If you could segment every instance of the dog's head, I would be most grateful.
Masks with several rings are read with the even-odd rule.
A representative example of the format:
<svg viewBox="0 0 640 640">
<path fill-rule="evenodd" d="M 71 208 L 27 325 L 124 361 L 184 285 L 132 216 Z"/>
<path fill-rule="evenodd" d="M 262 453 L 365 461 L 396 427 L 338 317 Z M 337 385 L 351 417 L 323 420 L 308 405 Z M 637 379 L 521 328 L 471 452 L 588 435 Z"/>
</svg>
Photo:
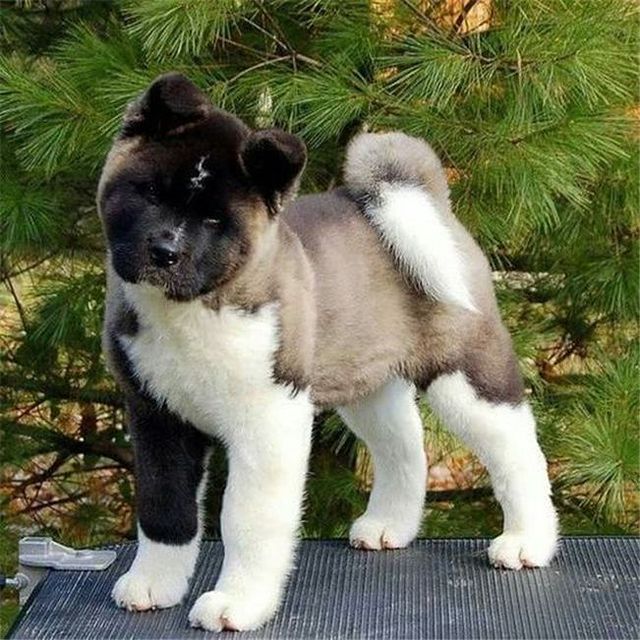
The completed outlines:
<svg viewBox="0 0 640 640">
<path fill-rule="evenodd" d="M 160 77 L 127 109 L 122 129 L 109 154 L 102 175 L 98 192 L 98 202 L 114 271 L 126 282 L 151 284 L 160 287 L 167 297 L 176 300 L 191 300 L 226 284 L 239 274 L 275 220 L 282 203 L 295 189 L 306 159 L 305 146 L 295 135 L 274 129 L 253 131 L 235 117 L 214 107 L 204 93 L 182 75 L 172 73 Z"/>
</svg>

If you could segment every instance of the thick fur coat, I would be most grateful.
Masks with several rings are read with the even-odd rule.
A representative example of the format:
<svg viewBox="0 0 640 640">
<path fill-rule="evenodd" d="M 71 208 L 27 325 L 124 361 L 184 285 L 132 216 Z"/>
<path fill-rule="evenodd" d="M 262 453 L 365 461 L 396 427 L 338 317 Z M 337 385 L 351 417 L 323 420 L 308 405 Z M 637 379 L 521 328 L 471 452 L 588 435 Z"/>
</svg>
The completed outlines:
<svg viewBox="0 0 640 640">
<path fill-rule="evenodd" d="M 415 394 L 424 393 L 436 413 L 475 450 L 488 469 L 505 517 L 505 529 L 488 550 L 492 564 L 513 569 L 547 564 L 555 551 L 557 528 L 546 469 L 509 336 L 501 321 L 485 256 L 451 211 L 445 174 L 436 155 L 425 142 L 399 133 L 357 135 L 348 148 L 342 188 L 294 199 L 307 154 L 299 138 L 279 130 L 252 131 L 234 116 L 216 109 L 188 79 L 173 73 L 160 77 L 128 110 L 121 133 L 107 158 L 97 196 L 108 245 L 108 287 L 104 345 L 109 364 L 126 397 L 136 458 L 139 549 L 131 569 L 114 586 L 113 597 L 120 606 L 138 610 L 175 605 L 184 597 L 197 558 L 208 453 L 213 438 L 223 442 L 229 454 L 229 475 L 221 518 L 226 557 L 216 587 L 200 596 L 190 614 L 190 624 L 212 630 L 256 628 L 276 611 L 292 564 L 301 510 L 314 409 L 333 406 L 372 452 L 376 474 L 367 511 L 351 526 L 352 546 L 372 550 L 405 547 L 416 536 L 421 521 L 426 482 L 426 464 Z"/>
</svg>

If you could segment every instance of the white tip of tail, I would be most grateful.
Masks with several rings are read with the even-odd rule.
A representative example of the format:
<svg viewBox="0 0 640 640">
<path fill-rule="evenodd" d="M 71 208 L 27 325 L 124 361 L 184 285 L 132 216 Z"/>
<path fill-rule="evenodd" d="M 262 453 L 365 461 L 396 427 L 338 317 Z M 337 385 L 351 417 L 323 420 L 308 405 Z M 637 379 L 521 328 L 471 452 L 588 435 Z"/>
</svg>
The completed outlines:
<svg viewBox="0 0 640 640">
<path fill-rule="evenodd" d="M 381 187 L 377 199 L 365 206 L 365 211 L 380 233 L 385 243 L 399 262 L 404 271 L 430 296 L 443 302 L 457 305 L 473 312 L 478 312 L 465 281 L 463 257 L 447 225 L 443 222 L 441 214 L 429 196 L 422 188 L 399 184 Z"/>
<path fill-rule="evenodd" d="M 347 153 L 344 172 L 346 184 L 354 196 L 362 202 L 366 214 L 380 233 L 383 241 L 398 261 L 401 267 L 427 294 L 440 301 L 457 305 L 471 311 L 478 312 L 468 287 L 463 252 L 457 244 L 450 224 L 454 215 L 450 212 L 449 193 L 445 172 L 437 155 L 425 141 L 397 132 L 379 134 L 367 133 L 356 136 L 350 144 Z"/>
</svg>

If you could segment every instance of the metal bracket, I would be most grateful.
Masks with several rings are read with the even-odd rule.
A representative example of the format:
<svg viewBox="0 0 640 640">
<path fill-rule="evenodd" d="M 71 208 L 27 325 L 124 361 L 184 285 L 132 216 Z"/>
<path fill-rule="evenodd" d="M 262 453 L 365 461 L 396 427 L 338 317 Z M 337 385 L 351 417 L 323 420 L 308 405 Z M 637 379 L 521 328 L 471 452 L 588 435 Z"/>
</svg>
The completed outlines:
<svg viewBox="0 0 640 640">
<path fill-rule="evenodd" d="M 59 570 L 103 570 L 110 566 L 116 558 L 116 552 L 112 550 L 77 550 L 67 547 L 55 542 L 50 538 L 44 537 L 24 537 L 19 542 L 19 561 L 20 565 L 35 567 L 44 567 Z"/>
<path fill-rule="evenodd" d="M 29 579 L 25 574 L 21 573 L 17 573 L 14 577 L 7 577 L 0 573 L 0 589 L 5 588 L 11 588 L 19 590 L 26 588 L 29 584 Z"/>
<path fill-rule="evenodd" d="M 37 584 L 45 577 L 49 570 L 101 571 L 107 568 L 115 561 L 117 554 L 115 550 L 95 550 L 91 549 L 77 550 L 60 544 L 47 537 L 24 537 L 19 542 L 19 563 L 20 569 L 28 579 L 28 584 L 19 591 L 20 605 L 24 604 Z"/>
</svg>

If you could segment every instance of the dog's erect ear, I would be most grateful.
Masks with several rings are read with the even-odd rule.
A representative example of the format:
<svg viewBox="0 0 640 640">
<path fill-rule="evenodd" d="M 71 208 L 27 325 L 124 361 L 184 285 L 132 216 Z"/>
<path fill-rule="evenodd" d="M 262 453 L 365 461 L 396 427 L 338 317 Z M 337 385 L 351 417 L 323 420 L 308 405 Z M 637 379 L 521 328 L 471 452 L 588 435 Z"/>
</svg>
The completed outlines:
<svg viewBox="0 0 640 640">
<path fill-rule="evenodd" d="M 276 129 L 266 129 L 253 132 L 245 141 L 241 150 L 241 161 L 248 176 L 265 200 L 271 215 L 275 215 L 280 209 L 284 201 L 295 193 L 299 177 L 304 167 L 306 160 L 306 149 L 304 143 L 295 135 Z"/>
<path fill-rule="evenodd" d="M 130 104 L 125 114 L 121 136 L 126 137 L 138 135 L 146 135 L 150 137 L 168 135 L 185 125 L 193 123 L 203 119 L 211 108 L 211 104 L 207 96 L 186 77 L 178 73 L 167 73 L 156 78 L 145 92 L 134 102 Z"/>
</svg>

